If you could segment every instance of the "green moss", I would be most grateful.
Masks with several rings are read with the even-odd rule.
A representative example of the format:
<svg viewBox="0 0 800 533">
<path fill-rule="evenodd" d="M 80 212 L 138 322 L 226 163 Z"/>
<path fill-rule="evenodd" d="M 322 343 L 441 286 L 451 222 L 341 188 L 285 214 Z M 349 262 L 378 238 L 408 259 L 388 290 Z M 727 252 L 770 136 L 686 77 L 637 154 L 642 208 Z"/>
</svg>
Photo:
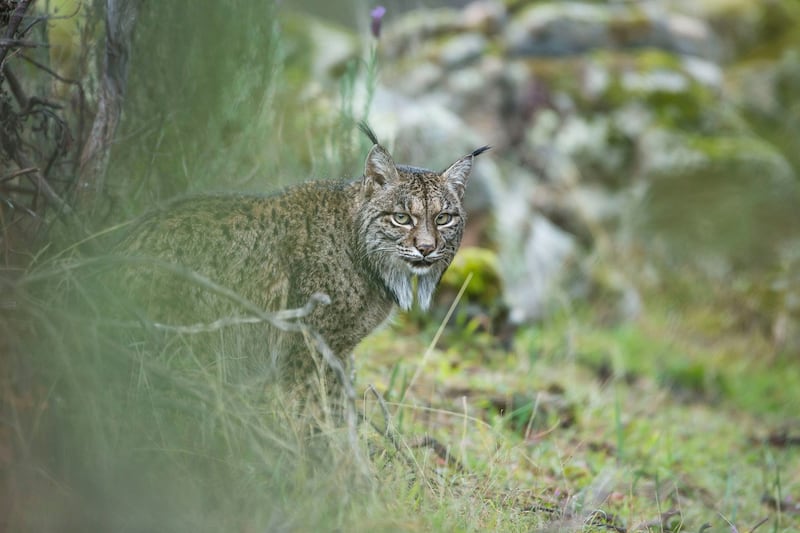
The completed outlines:
<svg viewBox="0 0 800 533">
<path fill-rule="evenodd" d="M 638 70 L 645 72 L 664 69 L 673 70 L 680 70 L 682 67 L 680 58 L 674 54 L 659 49 L 649 48 L 636 53 L 633 59 L 634 67 Z"/>
<path fill-rule="evenodd" d="M 689 90 L 684 92 L 655 91 L 644 96 L 643 100 L 647 106 L 654 110 L 660 124 L 668 127 L 682 129 L 692 129 L 702 124 L 713 98 L 711 93 L 698 85 L 692 84 Z"/>
<path fill-rule="evenodd" d="M 475 302 L 488 308 L 494 307 L 500 299 L 502 284 L 499 268 L 499 261 L 495 252 L 485 248 L 473 247 L 466 247 L 459 250 L 452 263 L 442 278 L 441 285 L 442 290 L 459 291 L 470 275 L 471 277 L 464 293 L 465 300 Z"/>
</svg>

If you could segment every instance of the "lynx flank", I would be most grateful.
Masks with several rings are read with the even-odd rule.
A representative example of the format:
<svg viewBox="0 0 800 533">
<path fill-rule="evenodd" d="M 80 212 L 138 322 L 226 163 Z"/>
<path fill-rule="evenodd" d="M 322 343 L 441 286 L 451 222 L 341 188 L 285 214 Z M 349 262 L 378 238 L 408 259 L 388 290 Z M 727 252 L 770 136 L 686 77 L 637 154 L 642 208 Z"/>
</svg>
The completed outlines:
<svg viewBox="0 0 800 533">
<path fill-rule="evenodd" d="M 374 144 L 367 156 L 363 178 L 348 182 L 312 181 L 269 196 L 218 195 L 181 199 L 143 218 L 120 246 L 124 253 L 175 264 L 197 272 L 268 311 L 303 306 L 315 292 L 328 295 L 330 304 L 317 306 L 303 321 L 322 335 L 337 357 L 345 362 L 354 346 L 388 317 L 394 305 L 409 310 L 415 299 L 423 310 L 429 306 L 435 288 L 459 247 L 466 219 L 462 200 L 475 157 L 489 148 L 482 147 L 456 161 L 442 172 L 395 164 L 389 153 L 378 143 L 373 132 L 364 124 L 360 126 Z M 172 323 L 210 322 L 226 316 L 245 314 L 203 288 L 154 269 L 138 272 L 124 283 L 146 307 L 152 319 Z M 255 345 L 265 360 L 277 360 L 294 367 L 307 367 L 310 351 L 301 335 L 262 331 L 272 326 L 258 323 L 261 332 Z"/>
</svg>

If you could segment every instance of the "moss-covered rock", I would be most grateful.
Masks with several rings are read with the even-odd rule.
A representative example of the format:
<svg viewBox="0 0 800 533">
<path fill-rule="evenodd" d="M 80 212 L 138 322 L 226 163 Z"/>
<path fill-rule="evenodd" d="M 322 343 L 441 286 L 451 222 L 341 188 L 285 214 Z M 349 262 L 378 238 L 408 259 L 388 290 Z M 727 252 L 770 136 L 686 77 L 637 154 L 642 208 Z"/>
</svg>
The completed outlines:
<svg viewBox="0 0 800 533">
<path fill-rule="evenodd" d="M 396 19 L 386 29 L 381 38 L 381 55 L 387 60 L 394 60 L 407 55 L 414 55 L 418 49 L 428 41 L 448 35 L 454 35 L 467 28 L 461 11 L 448 8 L 439 9 L 419 9 L 407 12 Z"/>
<path fill-rule="evenodd" d="M 654 47 L 682 54 L 690 54 L 711 59 L 718 56 L 718 47 L 714 33 L 702 19 L 691 17 L 655 6 L 646 9 L 635 3 L 599 3 L 572 1 L 557 2 L 537 2 L 515 10 L 505 33 L 508 53 L 513 56 L 562 56 L 579 54 L 598 49 L 630 49 L 642 47 Z"/>
<path fill-rule="evenodd" d="M 466 301 L 476 303 L 488 309 L 494 309 L 501 300 L 503 283 L 501 277 L 499 260 L 495 252 L 486 248 L 474 247 L 464 247 L 457 253 L 452 263 L 441 280 L 440 290 L 457 293 L 469 278 L 469 282 L 466 286 L 463 297 Z"/>
</svg>

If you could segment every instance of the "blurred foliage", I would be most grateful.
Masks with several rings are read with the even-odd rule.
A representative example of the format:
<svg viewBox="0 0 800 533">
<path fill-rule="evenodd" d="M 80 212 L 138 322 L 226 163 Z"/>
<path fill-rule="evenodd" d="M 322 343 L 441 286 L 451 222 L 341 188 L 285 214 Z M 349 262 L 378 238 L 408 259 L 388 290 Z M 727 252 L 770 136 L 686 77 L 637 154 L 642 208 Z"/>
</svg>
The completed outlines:
<svg viewBox="0 0 800 533">
<path fill-rule="evenodd" d="M 226 2 L 184 0 L 162 4 L 145 3 L 138 22 L 125 113 L 109 170 L 112 201 L 111 220 L 132 216 L 159 202 L 182 193 L 204 191 L 268 191 L 315 176 L 330 177 L 358 174 L 360 163 L 354 167 L 352 138 L 357 138 L 352 123 L 341 123 L 335 103 L 309 97 L 311 45 L 290 14 L 280 14 L 274 3 L 245 0 Z"/>
<path fill-rule="evenodd" d="M 122 208 L 135 213 L 151 203 L 191 190 L 201 190 L 211 185 L 244 184 L 269 158 L 262 157 L 265 152 L 279 152 L 272 148 L 279 138 L 265 135 L 266 124 L 273 124 L 275 116 L 272 110 L 276 88 L 275 78 L 280 62 L 274 7 L 272 3 L 235 0 L 229 3 L 180 1 L 154 4 L 144 3 L 138 20 L 126 99 L 125 116 L 109 170 L 109 183 L 125 201 Z M 261 168 L 264 174 L 275 169 Z M 243 19 L 254 23 L 243 24 Z"/>
</svg>

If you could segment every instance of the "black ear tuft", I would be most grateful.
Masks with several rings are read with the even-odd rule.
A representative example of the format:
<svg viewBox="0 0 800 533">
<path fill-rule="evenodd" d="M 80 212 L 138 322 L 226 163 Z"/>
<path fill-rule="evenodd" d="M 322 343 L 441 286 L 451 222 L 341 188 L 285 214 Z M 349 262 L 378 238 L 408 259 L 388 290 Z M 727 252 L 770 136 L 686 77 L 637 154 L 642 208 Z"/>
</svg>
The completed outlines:
<svg viewBox="0 0 800 533">
<path fill-rule="evenodd" d="M 375 134 L 366 122 L 362 120 L 358 122 L 358 126 L 361 131 L 372 141 L 374 145 L 380 145 Z"/>
<path fill-rule="evenodd" d="M 479 148 L 473 151 L 471 154 L 472 157 L 475 157 L 491 149 L 491 148 L 492 147 L 487 145 Z"/>
<path fill-rule="evenodd" d="M 463 197 L 467 181 L 472 169 L 474 158 L 484 152 L 491 148 L 488 146 L 484 146 L 475 150 L 457 161 L 446 170 L 442 174 L 449 187 L 461 198 Z"/>
</svg>

